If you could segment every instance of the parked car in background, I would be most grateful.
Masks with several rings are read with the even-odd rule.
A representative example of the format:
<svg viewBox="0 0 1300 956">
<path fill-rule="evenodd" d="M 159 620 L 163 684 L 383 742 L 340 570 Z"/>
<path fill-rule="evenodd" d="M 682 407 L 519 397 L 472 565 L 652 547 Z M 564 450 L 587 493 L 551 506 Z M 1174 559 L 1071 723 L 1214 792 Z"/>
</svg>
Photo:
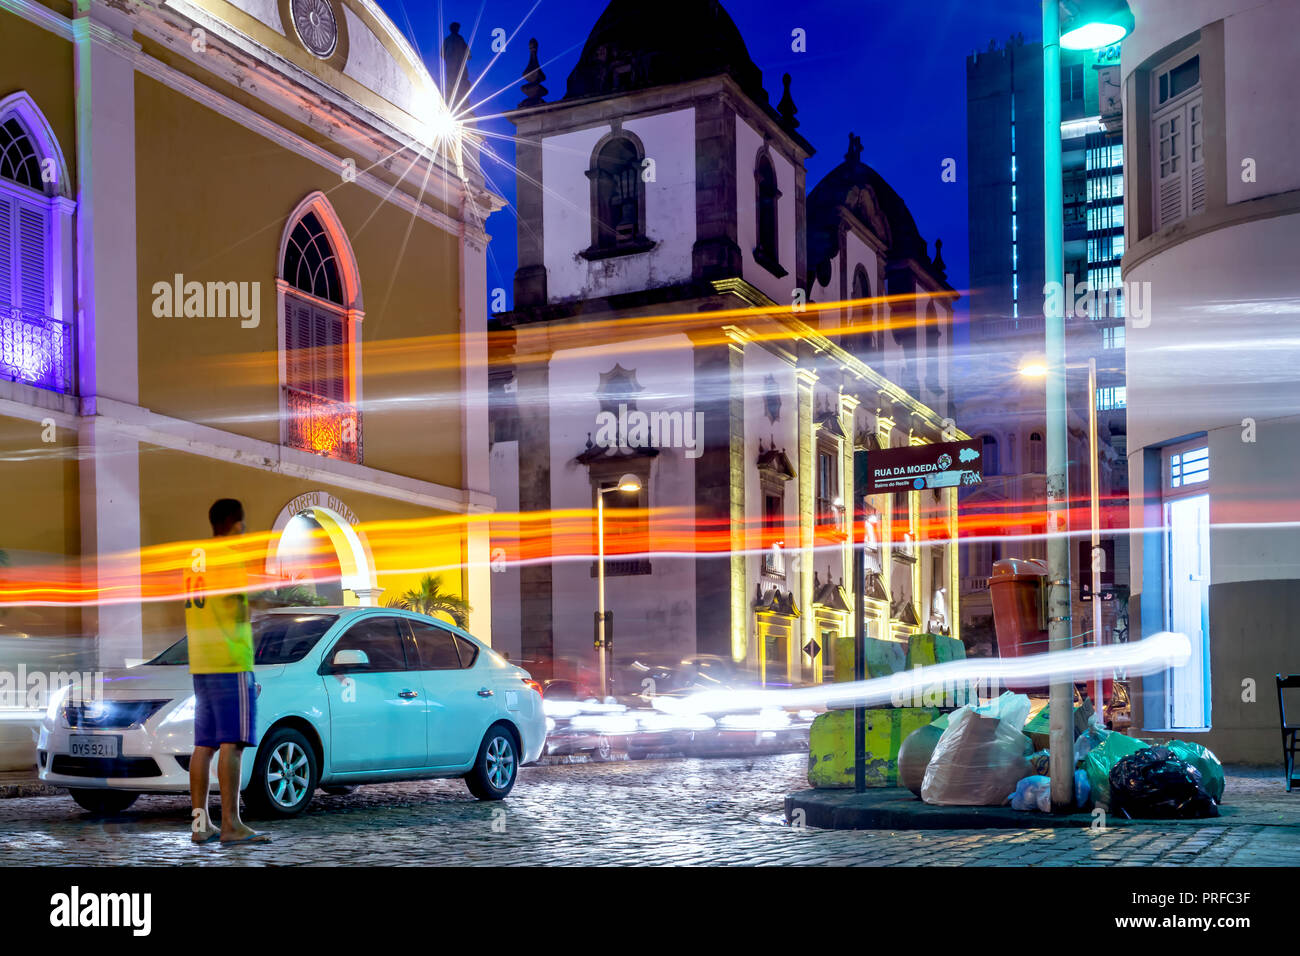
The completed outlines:
<svg viewBox="0 0 1300 956">
<path fill-rule="evenodd" d="M 483 800 L 503 799 L 515 785 L 520 766 L 538 758 L 547 732 L 540 687 L 524 669 L 513 666 L 465 631 L 431 617 L 394 609 L 347 607 L 298 607 L 269 611 L 253 619 L 257 697 L 257 746 L 245 752 L 240 787 L 251 810 L 265 816 L 290 817 L 305 811 L 316 789 L 435 777 L 462 777 L 473 794 Z M 95 813 L 126 809 L 141 793 L 187 793 L 193 740 L 194 701 L 185 638 L 143 665 L 105 672 L 103 700 L 83 699 L 71 688 L 51 698 L 38 737 L 38 770 L 43 783 L 68 788 L 78 804 Z"/>
</svg>

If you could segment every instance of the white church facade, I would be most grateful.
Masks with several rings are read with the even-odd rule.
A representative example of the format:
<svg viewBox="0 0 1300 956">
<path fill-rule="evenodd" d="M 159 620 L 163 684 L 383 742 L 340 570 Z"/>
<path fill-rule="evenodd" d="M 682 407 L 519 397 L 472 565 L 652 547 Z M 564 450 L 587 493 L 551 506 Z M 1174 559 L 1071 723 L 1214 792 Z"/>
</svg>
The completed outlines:
<svg viewBox="0 0 1300 956">
<path fill-rule="evenodd" d="M 535 56 L 525 71 L 525 101 L 510 116 L 518 134 L 518 264 L 513 311 L 492 317 L 491 476 L 499 512 L 551 516 L 537 560 L 506 560 L 492 587 L 493 645 L 545 677 L 594 667 L 594 613 L 597 607 L 596 506 L 605 500 L 606 606 L 611 612 L 614 674 L 636 661 L 677 662 L 703 656 L 729 660 L 769 686 L 830 680 L 845 666 L 853 632 L 849 505 L 854 450 L 898 447 L 966 437 L 948 416 L 953 292 L 901 198 L 861 158 L 863 143 L 851 135 L 844 161 L 809 193 L 803 165 L 814 149 L 800 134 L 788 83 L 774 108 L 736 26 L 714 0 L 678 4 L 692 25 L 624 0 L 614 0 L 594 27 L 562 98 L 549 103 Z M 903 647 L 910 633 L 958 633 L 955 489 L 869 500 L 866 636 Z M 616 490 L 625 475 L 635 476 L 636 492 Z"/>
</svg>

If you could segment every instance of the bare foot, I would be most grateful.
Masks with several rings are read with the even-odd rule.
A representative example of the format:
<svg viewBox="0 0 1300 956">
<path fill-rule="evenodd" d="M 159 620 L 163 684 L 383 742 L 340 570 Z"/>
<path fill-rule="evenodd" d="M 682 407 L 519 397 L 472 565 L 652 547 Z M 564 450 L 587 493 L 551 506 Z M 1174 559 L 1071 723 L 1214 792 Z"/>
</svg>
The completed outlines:
<svg viewBox="0 0 1300 956">
<path fill-rule="evenodd" d="M 239 827 L 229 830 L 223 829 L 220 834 L 220 842 L 224 844 L 245 843 L 263 843 L 270 842 L 270 836 L 255 831 L 248 827 L 241 824 Z"/>
<path fill-rule="evenodd" d="M 205 844 L 211 842 L 219 837 L 220 833 L 218 830 L 210 828 L 202 831 L 193 831 L 191 835 L 192 842 L 197 845 Z"/>
</svg>

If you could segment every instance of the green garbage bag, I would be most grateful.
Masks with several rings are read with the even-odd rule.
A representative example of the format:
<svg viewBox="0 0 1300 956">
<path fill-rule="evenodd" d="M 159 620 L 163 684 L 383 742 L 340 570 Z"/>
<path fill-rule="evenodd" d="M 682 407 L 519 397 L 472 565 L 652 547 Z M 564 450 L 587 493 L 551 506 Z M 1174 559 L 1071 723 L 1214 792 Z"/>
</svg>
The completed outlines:
<svg viewBox="0 0 1300 956">
<path fill-rule="evenodd" d="M 1149 746 L 1141 741 L 1120 733 L 1109 733 L 1102 742 L 1087 754 L 1085 768 L 1092 791 L 1092 798 L 1095 805 L 1104 805 L 1109 807 L 1110 801 L 1109 775 L 1111 768 L 1123 758 L 1144 749 Z"/>
<path fill-rule="evenodd" d="M 1221 763 L 1211 751 L 1199 744 L 1178 740 L 1170 740 L 1164 745 L 1176 756 L 1196 768 L 1201 775 L 1203 789 L 1219 804 L 1225 789 L 1225 776 Z"/>
</svg>

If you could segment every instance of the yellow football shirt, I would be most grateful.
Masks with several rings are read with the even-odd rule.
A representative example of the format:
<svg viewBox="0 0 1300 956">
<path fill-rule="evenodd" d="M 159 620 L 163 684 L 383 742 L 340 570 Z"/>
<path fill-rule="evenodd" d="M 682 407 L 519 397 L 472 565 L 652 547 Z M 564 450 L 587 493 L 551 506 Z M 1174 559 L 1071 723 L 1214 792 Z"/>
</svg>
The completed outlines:
<svg viewBox="0 0 1300 956">
<path fill-rule="evenodd" d="M 201 547 L 185 577 L 185 612 L 190 673 L 200 674 L 245 672 L 253 670 L 254 654 L 247 593 L 248 575 L 241 556 L 219 537 Z"/>
</svg>

